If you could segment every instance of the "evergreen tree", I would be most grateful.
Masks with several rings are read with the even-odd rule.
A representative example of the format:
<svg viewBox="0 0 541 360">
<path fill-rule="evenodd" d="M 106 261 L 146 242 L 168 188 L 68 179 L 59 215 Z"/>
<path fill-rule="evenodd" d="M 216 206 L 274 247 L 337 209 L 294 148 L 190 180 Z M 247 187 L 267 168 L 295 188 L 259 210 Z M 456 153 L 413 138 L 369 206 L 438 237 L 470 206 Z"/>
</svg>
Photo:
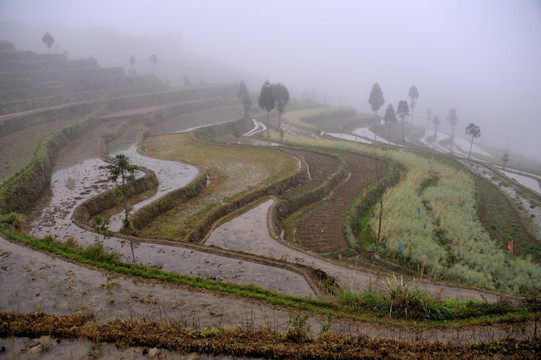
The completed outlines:
<svg viewBox="0 0 541 360">
<path fill-rule="evenodd" d="M 276 104 L 273 93 L 272 86 L 268 80 L 263 85 L 258 99 L 258 103 L 261 108 L 267 110 L 267 134 L 270 138 L 270 133 L 269 114 L 274 108 Z"/>
<path fill-rule="evenodd" d="M 272 90 L 274 99 L 276 103 L 276 107 L 279 115 L 279 121 L 277 129 L 280 129 L 281 123 L 281 116 L 290 97 L 289 92 L 286 86 L 280 83 L 272 84 Z"/>
<path fill-rule="evenodd" d="M 479 127 L 473 123 L 470 123 L 466 128 L 465 134 L 466 133 L 467 135 L 471 135 L 471 139 L 470 148 L 468 156 L 468 160 L 470 159 L 471 151 L 473 143 L 474 138 L 478 138 L 481 136 L 481 132 Z"/>
<path fill-rule="evenodd" d="M 136 62 L 135 56 L 134 55 L 130 55 L 129 64 L 130 62 L 131 67 L 132 75 L 135 75 L 135 71 L 134 66 Z"/>
<path fill-rule="evenodd" d="M 156 65 L 160 60 L 156 54 L 152 54 L 149 59 L 149 61 L 153 66 L 153 72 L 155 71 L 155 67 Z"/>
<path fill-rule="evenodd" d="M 50 54 L 50 49 L 55 42 L 55 40 L 49 32 L 46 32 L 43 37 L 42 40 L 42 41 L 46 46 L 48 49 L 48 50 Z"/>
<path fill-rule="evenodd" d="M 411 119 L 412 117 L 411 123 L 413 126 L 413 117 L 414 109 L 416 104 L 415 100 L 419 97 L 419 93 L 415 85 L 413 85 L 409 90 L 408 96 L 411 98 L 410 107 L 412 111 L 411 114 Z"/>
<path fill-rule="evenodd" d="M 135 172 L 138 167 L 132 164 L 130 159 L 127 155 L 123 154 L 117 154 L 112 160 L 113 164 L 107 165 L 107 169 L 111 178 L 114 182 L 121 181 L 117 186 L 117 190 L 121 193 L 124 205 L 124 209 L 125 215 L 123 221 L 123 227 L 128 229 L 130 225 L 128 217 L 129 217 L 130 208 L 128 207 L 126 194 L 127 190 L 126 188 L 129 183 L 133 183 L 135 180 Z"/>
<path fill-rule="evenodd" d="M 403 100 L 399 102 L 396 115 L 402 119 L 402 123 L 403 143 L 402 145 L 405 146 L 405 117 L 409 115 L 409 109 L 407 101 Z"/>
<path fill-rule="evenodd" d="M 434 125 L 435 129 L 434 132 L 436 135 L 436 140 L 437 138 L 437 133 L 438 127 L 440 123 L 439 117 L 438 115 L 434 115 L 433 120 Z"/>
<path fill-rule="evenodd" d="M 375 115 L 375 120 L 377 123 L 377 112 L 385 102 L 382 91 L 378 83 L 375 83 L 373 86 L 369 96 L 369 100 L 368 101 L 371 106 L 372 111 L 374 111 Z M 374 132 L 374 140 L 376 139 L 376 135 Z"/>
<path fill-rule="evenodd" d="M 392 104 L 389 104 L 386 110 L 384 117 L 384 122 L 388 124 L 388 142 L 390 143 L 390 137 L 391 131 L 390 133 L 391 125 L 392 123 L 396 123 L 397 121 L 396 115 Z"/>
<path fill-rule="evenodd" d="M 248 114 L 248 112 L 252 104 L 249 92 L 243 80 L 242 80 L 239 85 L 238 91 L 237 94 L 238 98 L 242 100 L 244 118 L 247 118 Z"/>
<path fill-rule="evenodd" d="M 509 155 L 510 155 L 508 150 L 506 149 L 503 154 L 502 156 L 502 160 L 504 168 L 505 168 L 507 163 L 509 160 Z"/>
<path fill-rule="evenodd" d="M 449 112 L 447 119 L 447 120 L 451 125 L 451 152 L 453 152 L 454 140 L 454 130 L 458 122 L 458 118 L 456 112 L 456 111 L 453 107 Z"/>
</svg>

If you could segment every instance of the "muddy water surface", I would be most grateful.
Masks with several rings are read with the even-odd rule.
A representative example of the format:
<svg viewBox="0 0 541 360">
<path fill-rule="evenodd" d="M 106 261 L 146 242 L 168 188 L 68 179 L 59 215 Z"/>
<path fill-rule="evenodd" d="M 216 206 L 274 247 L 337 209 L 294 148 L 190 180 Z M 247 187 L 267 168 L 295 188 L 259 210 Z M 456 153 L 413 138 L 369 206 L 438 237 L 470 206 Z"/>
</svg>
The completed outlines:
<svg viewBox="0 0 541 360">
<path fill-rule="evenodd" d="M 160 285 L 150 281 L 138 281 L 133 278 L 87 268 L 19 246 L 0 238 L 0 285 L 2 292 L 0 299 L 0 309 L 12 312 L 26 312 L 43 311 L 48 313 L 65 314 L 81 311 L 89 311 L 97 315 L 99 321 L 104 322 L 116 318 L 138 316 L 143 319 L 155 321 L 177 321 L 190 328 L 197 329 L 208 327 L 237 326 L 251 326 L 261 328 L 270 324 L 282 329 L 286 326 L 288 318 L 287 312 L 272 310 L 242 301 L 214 296 L 207 293 L 186 291 L 181 287 Z"/>
<path fill-rule="evenodd" d="M 150 267 L 155 267 L 184 274 L 247 285 L 252 284 L 282 293 L 300 296 L 311 296 L 315 294 L 302 276 L 290 271 L 192 250 L 171 246 L 141 243 L 134 245 L 135 261 Z M 98 237 L 95 233 L 81 229 L 70 220 L 75 207 L 87 199 L 112 187 L 112 183 L 107 181 L 106 163 L 99 159 L 90 159 L 54 172 L 51 183 L 51 194 L 47 205 L 33 215 L 34 220 L 30 222 L 30 233 L 39 238 L 52 233 L 59 241 L 65 241 L 73 235 L 80 245 L 86 246 L 95 242 Z M 197 169 L 180 163 L 147 158 L 139 155 L 133 157 L 133 163 L 140 165 L 139 160 L 155 169 L 162 189 L 162 193 L 188 183 L 196 174 Z M 110 238 L 103 241 L 106 250 L 117 254 L 122 260 L 129 262 L 133 260 L 129 242 L 116 238 Z"/>
</svg>

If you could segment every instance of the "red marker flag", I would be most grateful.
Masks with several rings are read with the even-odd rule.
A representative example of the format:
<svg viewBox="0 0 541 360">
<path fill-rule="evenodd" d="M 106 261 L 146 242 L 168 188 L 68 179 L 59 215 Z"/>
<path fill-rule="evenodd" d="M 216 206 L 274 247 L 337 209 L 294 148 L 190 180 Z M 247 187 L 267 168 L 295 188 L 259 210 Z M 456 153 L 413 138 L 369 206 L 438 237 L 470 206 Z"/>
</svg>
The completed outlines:
<svg viewBox="0 0 541 360">
<path fill-rule="evenodd" d="M 507 246 L 510 251 L 513 252 L 513 241 L 512 241 L 507 245 L 509 246 Z"/>
<path fill-rule="evenodd" d="M 363 197 L 366 197 L 366 188 L 364 188 L 363 193 Z"/>
<path fill-rule="evenodd" d="M 461 201 L 461 196 L 459 196 L 458 204 L 459 203 L 460 205 Z"/>
</svg>

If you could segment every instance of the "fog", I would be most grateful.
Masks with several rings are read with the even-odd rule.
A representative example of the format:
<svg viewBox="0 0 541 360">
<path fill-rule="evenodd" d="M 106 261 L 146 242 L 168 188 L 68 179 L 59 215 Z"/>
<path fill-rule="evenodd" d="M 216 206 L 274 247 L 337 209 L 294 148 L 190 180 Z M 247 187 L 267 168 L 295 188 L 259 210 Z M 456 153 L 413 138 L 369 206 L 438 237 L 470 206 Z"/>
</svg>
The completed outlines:
<svg viewBox="0 0 541 360">
<path fill-rule="evenodd" d="M 193 82 L 216 82 L 246 80 L 251 91 L 257 92 L 265 79 L 283 83 L 297 96 L 309 91 L 328 103 L 349 105 L 369 113 L 368 97 L 373 83 L 380 83 L 386 101 L 379 114 L 390 102 L 396 107 L 399 100 L 408 100 L 408 90 L 414 84 L 419 90 L 415 111 L 415 125 L 427 125 L 426 112 L 429 107 L 442 121 L 441 130 L 448 130 L 446 119 L 449 109 L 456 108 L 459 119 L 456 134 L 462 134 L 471 121 L 481 127 L 480 142 L 541 158 L 541 0 L 362 1 L 228 0 L 171 1 L 99 0 L 88 1 L 58 0 L 0 0 L 0 38 L 15 42 L 18 49 L 47 52 L 40 39 L 47 30 L 56 40 L 54 51 L 68 53 L 70 58 L 94 56 L 102 66 L 128 66 L 129 54 L 136 54 L 138 73 L 153 71 L 147 57 L 155 52 L 162 61 L 155 68 L 156 75 L 173 83 L 180 81 L 180 74 L 189 76 Z"/>
</svg>

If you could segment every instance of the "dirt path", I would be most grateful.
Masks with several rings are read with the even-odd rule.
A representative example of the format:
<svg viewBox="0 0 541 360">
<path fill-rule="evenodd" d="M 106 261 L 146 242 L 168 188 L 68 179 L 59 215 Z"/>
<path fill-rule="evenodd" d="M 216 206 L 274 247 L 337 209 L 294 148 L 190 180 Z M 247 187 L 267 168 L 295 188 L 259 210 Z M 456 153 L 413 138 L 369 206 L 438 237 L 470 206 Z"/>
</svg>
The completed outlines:
<svg viewBox="0 0 541 360">
<path fill-rule="evenodd" d="M 378 162 L 382 175 L 386 166 L 384 162 L 362 155 L 345 152 L 338 153 L 344 158 L 351 174 L 349 178 L 334 189 L 330 195 L 301 217 L 297 223 L 296 240 L 301 246 L 312 250 L 318 253 L 324 253 L 336 251 L 343 251 L 348 249 L 348 245 L 344 237 L 342 225 L 343 220 L 349 207 L 353 201 L 360 193 L 377 179 L 376 164 Z"/>
</svg>

